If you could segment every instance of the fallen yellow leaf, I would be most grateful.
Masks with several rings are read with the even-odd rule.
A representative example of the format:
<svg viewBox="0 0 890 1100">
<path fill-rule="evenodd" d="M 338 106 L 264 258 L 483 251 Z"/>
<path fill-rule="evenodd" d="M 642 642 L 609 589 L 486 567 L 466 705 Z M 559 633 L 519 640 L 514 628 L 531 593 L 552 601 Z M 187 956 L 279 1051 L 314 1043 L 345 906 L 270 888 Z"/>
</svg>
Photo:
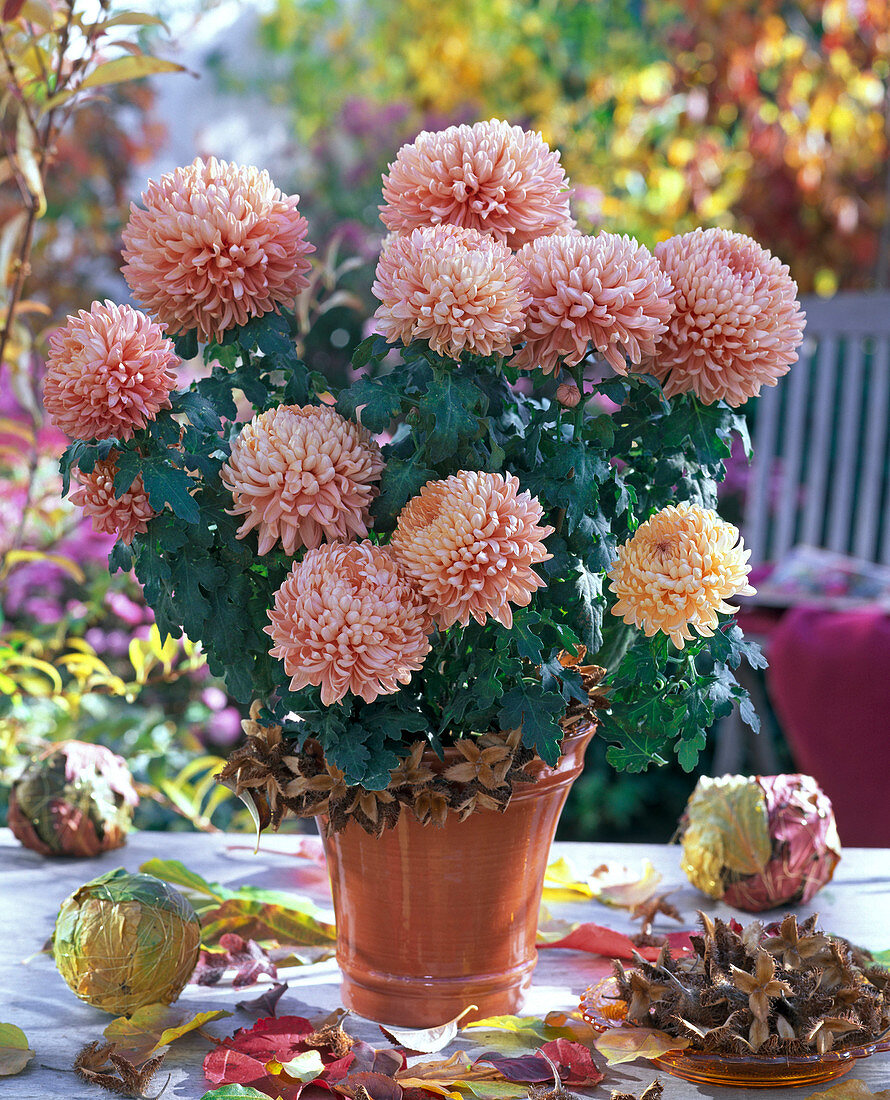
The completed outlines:
<svg viewBox="0 0 890 1100">
<path fill-rule="evenodd" d="M 597 1037 L 594 1046 L 606 1059 L 608 1064 L 613 1065 L 631 1061 L 641 1058 L 654 1059 L 669 1051 L 686 1049 L 690 1044 L 690 1039 L 670 1036 L 665 1032 L 653 1029 L 636 1027 L 613 1028 Z"/>
</svg>

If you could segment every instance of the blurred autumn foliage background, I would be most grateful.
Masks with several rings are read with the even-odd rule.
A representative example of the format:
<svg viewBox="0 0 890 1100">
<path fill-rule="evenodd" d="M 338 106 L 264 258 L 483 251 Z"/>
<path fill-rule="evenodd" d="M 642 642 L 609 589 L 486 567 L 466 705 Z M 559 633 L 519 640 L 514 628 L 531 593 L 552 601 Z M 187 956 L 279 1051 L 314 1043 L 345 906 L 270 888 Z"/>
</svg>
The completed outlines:
<svg viewBox="0 0 890 1100">
<path fill-rule="evenodd" d="M 60 499 L 55 463 L 65 441 L 43 421 L 39 398 L 46 333 L 67 314 L 103 296 L 124 297 L 117 273 L 121 227 L 148 171 L 167 171 L 165 133 L 178 131 L 177 150 L 243 159 L 243 128 L 225 129 L 226 114 L 249 102 L 249 129 L 258 140 L 257 109 L 282 122 L 285 139 L 266 155 L 261 136 L 252 156 L 287 191 L 298 192 L 316 245 L 315 326 L 305 352 L 317 370 L 343 371 L 373 307 L 368 293 L 382 228 L 377 218 L 380 176 L 400 145 L 420 130 L 495 116 L 531 127 L 559 149 L 575 188 L 574 212 L 581 229 L 628 232 L 647 244 L 703 224 L 748 232 L 788 263 L 803 293 L 886 286 L 890 275 L 890 7 L 885 0 L 446 0 L 357 0 L 279 0 L 275 3 L 156 4 L 127 18 L 115 4 L 56 0 L 7 0 L 3 8 L 4 156 L 0 188 L 0 312 L 8 335 L 0 378 L 0 762 L 8 779 L 40 742 L 73 735 L 101 741 L 128 756 L 145 793 L 139 824 L 151 827 L 228 827 L 241 821 L 212 780 L 223 752 L 238 738 L 240 715 L 188 645 L 161 645 L 134 581 L 105 570 L 106 539 L 94 536 Z M 673 770 L 614 777 L 594 750 L 569 807 L 566 836 L 666 840 L 696 778 Z M 59 124 L 44 161 L 29 167 L 27 105 L 39 128 L 54 95 L 55 66 L 79 79 L 110 60 L 142 57 L 122 79 L 81 89 L 76 109 Z M 62 28 L 74 12 L 83 27 L 102 26 L 89 67 Z M 217 106 L 215 125 L 202 131 L 187 99 Z M 176 66 L 157 57 L 181 61 L 196 74 L 165 72 L 146 81 L 132 78 Z M 29 211 L 33 211 L 33 246 L 25 258 L 21 245 Z M 195 31 L 215 20 L 221 29 L 191 46 Z M 45 196 L 37 198 L 28 174 L 38 166 Z M 158 18 L 173 19 L 172 40 Z"/>
</svg>

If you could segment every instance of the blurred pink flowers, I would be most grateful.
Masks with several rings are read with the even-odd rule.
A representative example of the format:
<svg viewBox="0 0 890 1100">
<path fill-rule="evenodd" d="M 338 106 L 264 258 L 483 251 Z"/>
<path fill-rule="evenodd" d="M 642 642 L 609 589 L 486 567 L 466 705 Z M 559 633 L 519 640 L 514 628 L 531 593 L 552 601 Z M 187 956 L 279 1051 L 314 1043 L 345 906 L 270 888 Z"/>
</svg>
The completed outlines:
<svg viewBox="0 0 890 1100">
<path fill-rule="evenodd" d="M 638 365 L 644 356 L 653 356 L 657 339 L 664 331 L 672 310 L 670 282 L 651 253 L 629 237 L 602 232 L 596 238 L 577 235 L 543 237 L 522 248 L 516 256 L 528 273 L 531 303 L 527 310 L 526 345 L 513 360 L 513 365 L 521 369 L 541 368 L 545 375 L 557 369 L 561 358 L 569 365 L 576 365 L 587 355 L 590 344 L 601 353 L 618 373 L 627 374 L 626 358 Z"/>
<path fill-rule="evenodd" d="M 293 692 L 310 685 L 321 686 L 321 701 L 329 707 L 350 692 L 371 703 L 378 695 L 396 692 L 422 664 L 430 648 L 427 638 L 429 619 L 424 605 L 386 548 L 365 541 L 358 543 L 332 543 L 307 551 L 301 562 L 295 562 L 288 577 L 276 593 L 274 606 L 269 613 L 271 625 L 265 628 L 275 644 L 269 653 L 283 662 Z"/>
<path fill-rule="evenodd" d="M 527 492 L 519 492 L 518 478 L 508 474 L 462 471 L 443 480 L 428 482 L 401 512 L 390 545 L 393 554 L 425 599 L 438 626 L 444 629 L 457 622 L 466 627 L 471 617 L 483 624 L 490 615 L 508 628 L 512 625 L 512 604 L 527 607 L 535 590 L 545 584 L 531 567 L 550 558 L 542 541 L 555 529 L 538 525 L 543 512 L 540 503 Z"/>
<path fill-rule="evenodd" d="M 297 209 L 298 196 L 284 196 L 265 171 L 211 159 L 206 163 L 198 157 L 191 166 L 163 175 L 158 182 L 151 181 L 142 196 L 145 210 L 132 206 L 130 218 L 123 234 L 124 275 L 136 298 L 174 333 L 196 329 L 200 339 L 220 338 L 225 330 L 293 302 L 300 290 L 307 286 L 308 256 L 315 248 L 305 239 L 308 225 Z"/>
<path fill-rule="evenodd" d="M 233 493 L 234 506 L 230 514 L 246 516 L 237 536 L 243 538 L 256 527 L 259 539 L 258 554 L 265 555 L 279 542 L 289 556 L 303 546 L 315 548 L 325 539 L 350 539 L 367 535 L 367 510 L 377 491 L 376 484 L 384 465 L 380 450 L 365 428 L 346 419 L 328 406 L 293 406 L 278 407 L 253 417 L 233 443 L 229 460 L 220 473 L 224 486 Z"/>
<path fill-rule="evenodd" d="M 372 290 L 381 303 L 374 315 L 378 330 L 391 343 L 400 340 L 407 345 L 414 339 L 424 339 L 440 354 L 457 359 L 465 351 L 482 355 L 509 354 L 524 324 L 524 310 L 529 301 L 523 270 L 507 247 L 483 232 L 451 225 L 419 228 L 404 236 L 391 238 L 382 249 Z"/>
<path fill-rule="evenodd" d="M 74 439 L 83 440 L 115 438 L 127 441 L 162 409 L 170 407 L 169 394 L 176 386 L 176 379 L 169 371 L 178 361 L 172 341 L 165 337 L 163 329 L 144 314 L 126 305 L 94 302 L 89 312 L 81 311 L 49 336 L 50 351 L 44 383 L 44 405 L 55 425 Z"/>
<path fill-rule="evenodd" d="M 721 229 L 696 230 L 657 244 L 655 253 L 674 286 L 674 311 L 653 361 L 644 367 L 662 381 L 667 397 L 691 391 L 708 405 L 721 399 L 736 407 L 759 393 L 762 385 L 774 386 L 796 360 L 806 319 L 796 299 L 797 287 L 785 265 L 749 237 Z"/>
<path fill-rule="evenodd" d="M 514 247 L 567 228 L 572 224 L 569 206 L 570 188 L 557 151 L 551 150 L 539 135 L 494 119 L 469 125 L 451 126 L 439 132 L 425 131 L 399 151 L 382 183 L 385 206 L 381 207 L 381 219 L 390 231 L 407 232 L 422 226 L 448 223 L 481 230 Z"/>
</svg>

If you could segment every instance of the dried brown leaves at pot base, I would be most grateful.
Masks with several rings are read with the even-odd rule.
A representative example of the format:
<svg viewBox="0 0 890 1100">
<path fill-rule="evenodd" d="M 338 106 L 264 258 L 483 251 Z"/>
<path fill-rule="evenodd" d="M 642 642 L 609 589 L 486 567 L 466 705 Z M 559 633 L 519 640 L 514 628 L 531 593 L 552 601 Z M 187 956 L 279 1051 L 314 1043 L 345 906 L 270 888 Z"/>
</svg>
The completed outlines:
<svg viewBox="0 0 890 1100">
<path fill-rule="evenodd" d="M 74 1072 L 81 1080 L 101 1087 L 117 1095 L 145 1100 L 156 1100 L 164 1088 L 148 1097 L 147 1090 L 164 1060 L 164 1054 L 151 1058 L 137 1069 L 131 1062 L 115 1053 L 115 1045 L 94 1041 L 83 1047 L 75 1058 Z"/>
<path fill-rule="evenodd" d="M 262 825 L 277 828 L 286 814 L 302 817 L 328 815 L 328 834 L 339 832 L 352 819 L 374 837 L 395 826 L 401 812 L 408 810 L 423 824 L 443 825 L 449 813 L 457 813 L 461 821 L 478 809 L 506 810 L 516 784 L 536 781 L 525 770 L 536 758 L 534 752 L 521 744 L 521 730 L 491 732 L 477 738 L 461 738 L 454 745 L 462 758 L 451 765 L 423 759 L 429 744 L 418 740 L 391 773 L 388 787 L 380 792 L 346 784 L 343 771 L 326 762 L 319 742 L 309 737 L 298 752 L 283 738 L 281 726 L 264 726 L 258 721 L 262 705 L 256 700 L 251 707 L 250 718 L 242 723 L 248 743 L 232 752 L 218 779 L 238 796 L 251 795 Z M 572 703 L 561 723 L 568 735 L 578 724 L 595 722 L 596 709 L 607 705 L 604 695 L 595 691 L 606 671 L 598 666 L 580 664 L 583 652 L 562 662 L 577 668 L 589 697 L 587 703 Z"/>
<path fill-rule="evenodd" d="M 695 955 L 674 960 L 666 947 L 653 964 L 637 956 L 635 969 L 626 970 L 616 961 L 615 976 L 621 998 L 628 1004 L 628 1020 L 676 1036 L 689 1037 L 691 1050 L 735 1054 L 756 1053 L 766 1056 L 825 1053 L 834 1047 L 871 1041 L 890 1027 L 890 1000 L 885 991 L 890 975 L 881 967 L 858 965 L 862 959 L 847 942 L 817 930 L 815 915 L 799 925 L 793 915 L 767 928 L 755 921 L 743 928 L 699 913 L 703 931 L 691 937 Z"/>
</svg>

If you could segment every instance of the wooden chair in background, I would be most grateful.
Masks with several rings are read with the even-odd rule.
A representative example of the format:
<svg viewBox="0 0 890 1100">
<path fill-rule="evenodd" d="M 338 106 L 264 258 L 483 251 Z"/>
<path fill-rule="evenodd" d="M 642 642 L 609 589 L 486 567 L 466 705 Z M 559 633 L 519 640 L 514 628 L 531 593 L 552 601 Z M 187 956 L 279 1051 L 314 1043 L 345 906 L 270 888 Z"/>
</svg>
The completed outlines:
<svg viewBox="0 0 890 1100">
<path fill-rule="evenodd" d="M 798 545 L 827 549 L 862 561 L 890 565 L 890 293 L 843 293 L 830 300 L 804 299 L 808 327 L 799 361 L 776 387 L 763 390 L 754 411 L 754 459 L 746 498 L 742 530 L 756 574 L 765 572 Z M 769 774 L 777 771 L 777 755 L 768 731 L 753 737 L 735 713 L 720 726 L 713 769 L 715 774 L 748 770 Z M 796 755 L 810 759 L 819 751 L 819 729 L 803 729 L 793 713 L 779 713 L 788 741 Z M 741 612 L 742 624 L 769 647 L 769 640 L 754 597 Z M 847 755 L 856 750 L 855 686 L 833 683 L 831 690 L 847 693 L 851 719 Z M 763 680 L 750 674 L 744 679 L 758 709 L 764 714 Z M 881 738 L 887 742 L 884 770 L 890 770 L 890 705 Z M 836 744 L 824 747 L 825 768 L 830 771 Z M 885 677 L 890 704 L 890 655 L 888 651 Z"/>
</svg>

